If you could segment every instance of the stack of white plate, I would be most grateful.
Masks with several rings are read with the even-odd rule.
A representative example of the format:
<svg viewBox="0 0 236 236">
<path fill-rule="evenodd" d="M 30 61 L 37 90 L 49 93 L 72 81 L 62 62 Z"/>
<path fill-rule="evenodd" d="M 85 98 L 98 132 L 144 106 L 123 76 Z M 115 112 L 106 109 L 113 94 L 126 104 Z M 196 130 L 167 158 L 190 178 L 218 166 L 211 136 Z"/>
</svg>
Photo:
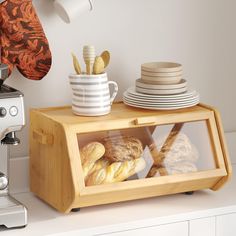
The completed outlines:
<svg viewBox="0 0 236 236">
<path fill-rule="evenodd" d="M 125 91 L 123 95 L 123 100 L 125 104 L 130 106 L 147 109 L 160 110 L 168 110 L 184 108 L 193 106 L 198 104 L 199 102 L 199 95 L 196 91 L 192 90 L 184 92 L 185 93 L 170 95 L 157 95 L 145 94 L 139 93 L 135 91 L 135 87 L 132 87 Z"/>
<path fill-rule="evenodd" d="M 187 89 L 187 82 L 182 76 L 182 65 L 177 63 L 171 62 L 153 62 L 149 63 L 142 64 L 141 69 L 141 79 L 137 79 L 134 87 L 129 88 L 123 95 L 123 100 L 125 104 L 136 107 L 148 109 L 167 110 L 184 108 L 193 106 L 199 103 L 199 95 L 196 91 Z"/>
</svg>

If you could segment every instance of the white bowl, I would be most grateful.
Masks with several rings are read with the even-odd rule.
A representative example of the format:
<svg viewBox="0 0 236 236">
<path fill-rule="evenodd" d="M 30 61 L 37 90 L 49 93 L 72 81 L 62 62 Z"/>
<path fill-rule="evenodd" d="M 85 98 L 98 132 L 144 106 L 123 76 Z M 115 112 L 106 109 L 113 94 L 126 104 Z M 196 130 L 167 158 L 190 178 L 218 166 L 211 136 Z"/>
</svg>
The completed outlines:
<svg viewBox="0 0 236 236">
<path fill-rule="evenodd" d="M 151 62 L 149 63 L 145 63 L 141 65 L 141 68 L 146 71 L 155 72 L 171 72 L 182 71 L 182 65 L 178 63 L 172 62 Z"/>
<path fill-rule="evenodd" d="M 181 81 L 179 83 L 175 84 L 153 84 L 147 83 L 141 79 L 137 79 L 136 82 L 136 87 L 138 87 L 146 89 L 157 89 L 161 90 L 172 89 L 177 89 L 182 88 L 187 86 L 187 81 L 183 79 L 181 79 Z"/>
<path fill-rule="evenodd" d="M 148 76 L 142 75 L 142 77 L 141 78 L 144 83 L 155 84 L 162 84 L 160 85 L 168 84 L 176 84 L 180 83 L 180 82 L 182 78 L 182 76 L 178 76 L 164 77 L 158 77 Z"/>
<path fill-rule="evenodd" d="M 136 85 L 136 92 L 141 93 L 155 95 L 167 95 L 178 94 L 183 93 L 187 91 L 187 87 L 171 89 L 149 89 L 138 87 Z"/>
<path fill-rule="evenodd" d="M 182 76 L 183 72 L 182 71 L 170 72 L 152 72 L 146 71 L 142 69 L 141 72 L 142 75 L 156 77 L 165 77 L 178 76 Z"/>
</svg>

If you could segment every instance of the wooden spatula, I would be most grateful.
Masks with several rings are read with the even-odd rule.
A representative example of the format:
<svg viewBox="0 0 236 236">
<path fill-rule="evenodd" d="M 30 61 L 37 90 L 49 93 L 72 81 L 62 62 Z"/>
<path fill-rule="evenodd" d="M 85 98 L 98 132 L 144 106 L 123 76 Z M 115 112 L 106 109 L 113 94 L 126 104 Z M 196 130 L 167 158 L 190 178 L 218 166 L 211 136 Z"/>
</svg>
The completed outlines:
<svg viewBox="0 0 236 236">
<path fill-rule="evenodd" d="M 71 53 L 73 58 L 73 63 L 75 71 L 77 74 L 81 74 L 81 68 L 78 60 L 76 56 L 74 55 L 76 54 Z"/>
</svg>

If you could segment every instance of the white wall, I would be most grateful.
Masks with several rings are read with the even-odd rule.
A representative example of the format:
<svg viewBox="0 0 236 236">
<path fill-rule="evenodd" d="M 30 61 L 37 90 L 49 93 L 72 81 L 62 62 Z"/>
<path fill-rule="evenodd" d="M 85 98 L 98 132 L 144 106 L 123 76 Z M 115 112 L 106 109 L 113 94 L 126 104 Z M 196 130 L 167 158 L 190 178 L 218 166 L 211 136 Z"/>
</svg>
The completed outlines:
<svg viewBox="0 0 236 236">
<path fill-rule="evenodd" d="M 119 83 L 119 95 L 117 99 L 121 99 L 122 94 L 127 87 L 131 86 L 140 75 L 140 64 L 149 61 L 176 61 L 183 64 L 185 77 L 188 81 L 190 87 L 197 89 L 201 95 L 201 101 L 218 107 L 222 114 L 225 130 L 236 130 L 236 111 L 234 102 L 236 98 L 236 83 L 235 79 L 236 67 L 236 16 L 235 12 L 236 6 L 236 0 L 94 0 L 95 9 L 92 13 L 88 13 L 80 16 L 70 25 L 65 24 L 56 16 L 52 6 L 52 0 L 34 0 L 35 6 L 49 40 L 53 56 L 53 65 L 50 72 L 42 81 L 36 82 L 25 79 L 17 71 L 8 80 L 8 84 L 24 92 L 27 121 L 27 127 L 18 135 L 22 141 L 21 145 L 11 149 L 13 156 L 28 155 L 28 144 L 29 108 L 70 104 L 71 95 L 67 77 L 69 73 L 73 71 L 70 54 L 71 50 L 79 56 L 82 62 L 81 54 L 83 45 L 88 44 L 94 44 L 99 53 L 106 48 L 111 52 L 112 60 L 108 70 L 109 78 Z"/>
</svg>

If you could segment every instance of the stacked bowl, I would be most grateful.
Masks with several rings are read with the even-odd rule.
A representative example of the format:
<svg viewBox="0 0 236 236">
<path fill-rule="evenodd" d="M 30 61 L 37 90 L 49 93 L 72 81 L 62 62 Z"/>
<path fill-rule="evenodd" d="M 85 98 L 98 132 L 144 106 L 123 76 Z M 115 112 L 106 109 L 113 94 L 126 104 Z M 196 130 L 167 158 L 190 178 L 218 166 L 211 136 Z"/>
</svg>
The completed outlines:
<svg viewBox="0 0 236 236">
<path fill-rule="evenodd" d="M 186 91 L 187 89 L 187 84 L 186 80 L 183 79 L 183 76 L 182 65 L 177 63 L 169 62 L 152 62 L 150 63 L 146 63 L 141 65 L 141 79 L 137 79 L 136 82 L 136 91 L 141 93 L 161 95 L 178 94 Z"/>
<path fill-rule="evenodd" d="M 136 80 L 135 87 L 131 87 L 124 93 L 123 98 L 124 103 L 131 106 L 149 109 L 157 109 L 161 110 L 174 109 L 178 109 L 193 106 L 199 103 L 199 95 L 196 91 L 192 90 L 188 90 L 187 85 L 187 81 L 183 77 L 183 69 L 181 64 L 172 62 L 152 62 L 148 63 L 141 64 L 141 78 Z"/>
</svg>

